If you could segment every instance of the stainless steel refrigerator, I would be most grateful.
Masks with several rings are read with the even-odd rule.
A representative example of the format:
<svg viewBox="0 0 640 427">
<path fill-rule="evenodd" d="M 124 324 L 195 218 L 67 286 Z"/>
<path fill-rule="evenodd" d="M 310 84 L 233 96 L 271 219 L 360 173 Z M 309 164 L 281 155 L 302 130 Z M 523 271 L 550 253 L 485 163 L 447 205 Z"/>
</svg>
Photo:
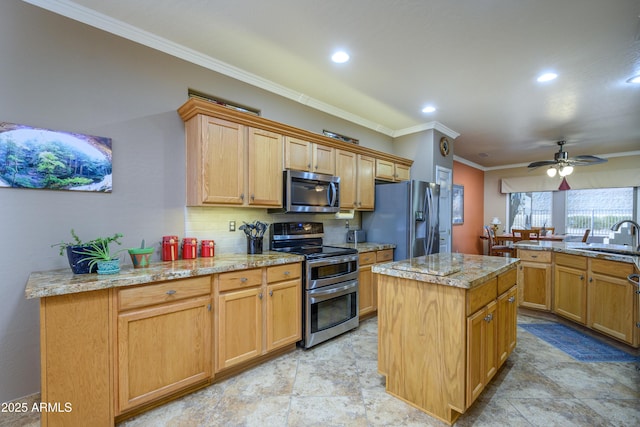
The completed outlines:
<svg viewBox="0 0 640 427">
<path fill-rule="evenodd" d="M 366 231 L 367 241 L 379 243 L 394 243 L 396 247 L 394 254 L 394 260 L 401 260 L 439 252 L 439 196 L 440 188 L 438 184 L 413 180 L 396 183 L 377 184 L 375 190 L 375 211 L 362 213 L 362 229 Z"/>
</svg>

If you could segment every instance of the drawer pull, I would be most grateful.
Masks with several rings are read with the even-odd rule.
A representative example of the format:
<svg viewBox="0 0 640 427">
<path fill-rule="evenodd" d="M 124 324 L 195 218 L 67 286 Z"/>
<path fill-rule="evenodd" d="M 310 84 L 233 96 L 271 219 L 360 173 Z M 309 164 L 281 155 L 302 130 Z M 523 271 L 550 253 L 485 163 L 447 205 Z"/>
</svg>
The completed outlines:
<svg viewBox="0 0 640 427">
<path fill-rule="evenodd" d="M 537 255 L 531 255 L 531 258 L 536 258 L 539 256 Z"/>
<path fill-rule="evenodd" d="M 165 293 L 168 295 L 172 295 L 176 294 L 176 291 L 174 290 L 170 290 Z"/>
<path fill-rule="evenodd" d="M 289 276 L 290 274 L 290 272 L 288 271 L 284 271 L 284 276 Z"/>
<path fill-rule="evenodd" d="M 514 296 L 510 296 L 512 297 L 508 298 L 508 302 L 511 303 L 513 303 L 515 301 L 515 297 Z"/>
<path fill-rule="evenodd" d="M 244 277 L 243 277 L 239 279 L 241 280 L 240 281 L 243 283 L 248 281 L 248 278 Z"/>
</svg>

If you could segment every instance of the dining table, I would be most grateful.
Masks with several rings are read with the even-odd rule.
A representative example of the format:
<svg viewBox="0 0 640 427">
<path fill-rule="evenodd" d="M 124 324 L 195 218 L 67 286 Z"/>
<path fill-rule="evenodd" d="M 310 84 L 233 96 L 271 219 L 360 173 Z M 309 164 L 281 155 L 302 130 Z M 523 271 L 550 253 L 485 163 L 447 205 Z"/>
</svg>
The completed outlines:
<svg viewBox="0 0 640 427">
<path fill-rule="evenodd" d="M 519 236 L 515 236 L 511 233 L 504 233 L 502 234 L 498 234 L 494 236 L 495 242 L 510 242 L 519 241 L 523 239 Z M 548 234 L 543 236 L 539 236 L 531 240 L 554 241 L 564 241 L 567 235 L 552 234 L 550 235 Z M 482 239 L 487 241 L 488 237 L 485 233 L 479 236 Z"/>
</svg>

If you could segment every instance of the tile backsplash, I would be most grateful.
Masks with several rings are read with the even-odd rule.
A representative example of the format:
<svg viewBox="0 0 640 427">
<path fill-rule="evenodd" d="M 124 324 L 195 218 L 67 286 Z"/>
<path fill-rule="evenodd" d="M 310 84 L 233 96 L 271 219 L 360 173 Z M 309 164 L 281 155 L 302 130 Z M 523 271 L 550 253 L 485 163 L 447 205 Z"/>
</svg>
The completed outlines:
<svg viewBox="0 0 640 427">
<path fill-rule="evenodd" d="M 325 237 L 323 242 L 326 244 L 346 242 L 347 220 L 350 229 L 359 229 L 361 216 L 359 212 L 356 212 L 353 219 L 336 219 L 334 214 L 271 214 L 264 209 L 213 207 L 185 207 L 185 236 L 178 237 L 194 237 L 199 240 L 206 239 L 211 239 L 215 241 L 215 254 L 230 253 L 246 253 L 246 239 L 243 232 L 238 228 L 245 222 L 251 223 L 257 220 L 270 224 L 276 222 L 302 221 L 309 222 L 322 222 L 324 226 Z M 270 236 L 268 230 L 264 239 L 264 250 L 268 250 Z M 236 232 L 229 232 L 229 221 L 236 221 Z"/>
</svg>

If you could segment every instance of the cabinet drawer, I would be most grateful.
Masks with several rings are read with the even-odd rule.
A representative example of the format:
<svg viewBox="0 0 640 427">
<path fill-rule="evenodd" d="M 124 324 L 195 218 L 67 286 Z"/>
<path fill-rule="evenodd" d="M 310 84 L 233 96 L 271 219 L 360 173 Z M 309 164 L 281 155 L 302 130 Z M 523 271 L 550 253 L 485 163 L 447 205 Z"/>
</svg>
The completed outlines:
<svg viewBox="0 0 640 427">
<path fill-rule="evenodd" d="M 500 295 L 508 290 L 513 286 L 516 285 L 517 279 L 517 268 L 513 268 L 506 272 L 499 275 L 498 278 L 498 283 L 497 288 L 498 286 L 497 294 Z"/>
<path fill-rule="evenodd" d="M 555 264 L 574 268 L 582 270 L 587 270 L 587 258 L 583 256 L 579 256 L 566 254 L 562 253 L 555 253 L 554 256 Z"/>
<path fill-rule="evenodd" d="M 551 251 L 540 251 L 526 250 L 518 249 L 518 257 L 523 261 L 528 261 L 546 263 L 551 263 Z"/>
<path fill-rule="evenodd" d="M 218 274 L 218 288 L 219 292 L 256 286 L 260 286 L 262 283 L 262 269 L 257 269 L 241 270 Z"/>
<path fill-rule="evenodd" d="M 267 282 L 269 283 L 298 278 L 301 276 L 301 263 L 296 263 L 294 264 L 288 264 L 269 267 L 267 269 Z"/>
<path fill-rule="evenodd" d="M 118 291 L 118 310 L 123 311 L 131 309 L 174 301 L 211 293 L 211 289 L 210 284 L 211 276 L 203 276 L 196 278 L 177 280 L 155 284 L 122 289 Z"/>
<path fill-rule="evenodd" d="M 629 263 L 620 262 L 597 259 L 590 258 L 591 267 L 590 271 L 594 273 L 599 273 L 604 275 L 626 279 L 628 275 L 632 274 L 634 272 L 634 268 L 633 264 Z"/>
<path fill-rule="evenodd" d="M 372 252 L 359 253 L 359 266 L 364 266 L 368 265 L 373 264 L 376 262 L 376 252 L 372 251 Z"/>
<path fill-rule="evenodd" d="M 479 286 L 467 291 L 467 315 L 470 315 L 474 313 L 478 310 L 497 298 L 497 287 L 498 279 L 494 278 Z"/>
<path fill-rule="evenodd" d="M 377 263 L 389 261 L 393 261 L 393 249 L 385 249 L 387 250 L 383 250 L 377 251 L 376 260 Z"/>
</svg>

